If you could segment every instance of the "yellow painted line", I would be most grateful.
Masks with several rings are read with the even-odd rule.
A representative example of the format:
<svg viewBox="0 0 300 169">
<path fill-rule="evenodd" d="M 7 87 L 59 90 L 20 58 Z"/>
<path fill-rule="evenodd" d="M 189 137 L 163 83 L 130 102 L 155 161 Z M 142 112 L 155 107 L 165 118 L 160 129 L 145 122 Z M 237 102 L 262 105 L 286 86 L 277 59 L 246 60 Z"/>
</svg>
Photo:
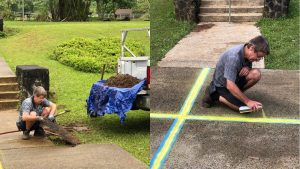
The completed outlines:
<svg viewBox="0 0 300 169">
<path fill-rule="evenodd" d="M 4 168 L 2 164 L 1 160 L 4 160 L 4 156 L 2 150 L 0 150 L 0 157 L 1 155 L 0 160 L 0 169 L 4 169 Z"/>
<path fill-rule="evenodd" d="M 4 169 L 3 168 L 1 161 L 0 162 L 0 169 Z"/>
<path fill-rule="evenodd" d="M 150 113 L 150 118 L 166 118 L 170 119 L 181 118 L 185 117 L 185 116 L 177 114 L 171 114 L 157 113 Z"/>
<path fill-rule="evenodd" d="M 158 169 L 162 168 L 167 157 L 177 138 L 178 134 L 180 131 L 184 123 L 185 119 L 182 119 L 178 118 L 180 119 L 175 119 L 175 120 L 170 128 L 167 133 L 164 139 L 160 145 L 158 149 L 151 160 L 150 164 L 150 168 L 153 169 Z M 210 68 L 204 68 L 199 75 L 184 103 L 180 110 L 179 114 L 182 115 L 186 115 L 189 113 L 193 106 L 195 100 L 198 95 L 199 92 L 210 70 Z"/>
<path fill-rule="evenodd" d="M 179 114 L 187 115 L 190 111 L 193 105 L 193 103 L 199 92 L 199 91 L 202 87 L 207 76 L 210 71 L 210 69 L 208 68 L 204 68 L 201 73 L 198 77 L 195 84 L 194 85 L 189 94 L 181 109 Z"/>
<path fill-rule="evenodd" d="M 240 117 L 233 117 L 213 116 L 209 116 L 189 115 L 184 115 L 170 114 L 154 113 L 150 113 L 150 117 L 153 118 L 157 118 L 176 119 L 195 120 L 210 121 L 214 121 L 233 122 L 239 122 L 258 123 L 268 123 L 287 124 L 300 124 L 300 119 L 296 119 L 278 118 L 260 118 Z"/>
<path fill-rule="evenodd" d="M 151 167 L 151 169 L 160 169 L 163 165 L 162 160 L 163 162 L 166 158 L 166 156 L 170 150 L 171 146 L 172 145 L 173 145 L 180 130 L 184 122 L 184 119 L 179 119 L 175 124 L 174 128 L 171 131 L 164 144 L 163 148 L 161 148 L 161 152 L 160 150 L 158 154 L 157 153 L 156 159 Z"/>
</svg>

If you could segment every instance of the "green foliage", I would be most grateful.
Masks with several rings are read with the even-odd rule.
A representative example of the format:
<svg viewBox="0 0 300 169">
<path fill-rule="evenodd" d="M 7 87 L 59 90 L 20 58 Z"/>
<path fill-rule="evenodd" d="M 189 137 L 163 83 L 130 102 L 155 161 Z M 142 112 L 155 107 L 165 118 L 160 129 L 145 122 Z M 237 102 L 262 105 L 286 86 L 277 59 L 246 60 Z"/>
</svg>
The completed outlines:
<svg viewBox="0 0 300 169">
<path fill-rule="evenodd" d="M 299 38 L 300 40 L 299 31 L 299 0 L 291 0 L 289 6 L 289 12 L 288 16 L 276 19 L 263 18 L 258 22 L 258 26 L 259 26 L 262 33 L 268 40 L 270 45 L 270 55 L 266 57 L 265 64 L 266 64 L 266 68 L 271 69 L 299 69 Z"/>
<path fill-rule="evenodd" d="M 124 9 L 127 8 L 133 8 L 137 5 L 137 1 L 135 0 L 95 0 L 96 2 L 96 10 L 98 15 L 101 20 L 105 19 L 104 16 L 104 14 L 114 14 L 117 9 L 120 8 Z"/>
<path fill-rule="evenodd" d="M 35 20 L 36 19 L 38 21 L 51 21 L 51 19 L 49 15 L 49 0 L 35 0 L 31 1 L 33 2 L 34 9 L 33 10 L 36 14 Z"/>
<path fill-rule="evenodd" d="M 150 4 L 149 0 L 137 0 L 137 4 L 136 5 L 133 9 L 133 13 L 135 14 L 135 18 L 139 17 L 142 20 L 150 20 Z"/>
<path fill-rule="evenodd" d="M 0 39 L 3 38 L 5 38 L 7 36 L 5 32 L 1 32 L 0 30 Z"/>
<path fill-rule="evenodd" d="M 151 42 L 150 46 L 151 50 L 151 65 L 155 65 L 158 61 L 162 59 L 169 50 L 183 37 L 192 30 L 193 24 L 186 22 L 178 21 L 175 19 L 174 8 L 173 0 L 163 0 L 165 1 L 157 0 L 151 0 L 150 2 L 151 6 L 150 10 L 151 16 Z"/>
<path fill-rule="evenodd" d="M 55 21 L 86 21 L 88 17 L 89 13 L 89 9 L 91 4 L 91 0 L 67 0 L 69 1 L 61 0 L 48 0 L 49 2 L 49 10 L 52 16 L 52 19 Z"/>
<path fill-rule="evenodd" d="M 104 37 L 97 39 L 77 38 L 57 46 L 50 57 L 66 65 L 73 67 L 74 69 L 86 72 L 98 72 L 102 69 L 103 65 L 107 65 L 105 71 L 111 73 L 115 71 L 117 60 L 120 55 L 120 39 L 116 38 L 111 38 Z M 128 46 L 130 50 L 132 50 L 134 54 L 139 55 L 145 55 L 145 50 L 142 44 L 134 41 L 126 41 L 126 46 Z M 129 56 L 129 53 L 125 53 L 125 56 Z"/>
<path fill-rule="evenodd" d="M 134 12 L 139 13 L 149 13 L 150 8 L 150 4 L 149 0 L 137 0 L 136 6 L 132 9 L 134 9 Z"/>
<path fill-rule="evenodd" d="M 22 13 L 23 9 L 23 5 L 22 1 L 18 0 L 6 0 L 4 1 L 0 1 L 0 15 L 1 15 L 7 20 L 14 20 L 16 17 L 16 13 Z M 32 0 L 24 0 L 24 11 L 25 13 L 29 12 L 33 12 L 34 5 Z"/>
</svg>

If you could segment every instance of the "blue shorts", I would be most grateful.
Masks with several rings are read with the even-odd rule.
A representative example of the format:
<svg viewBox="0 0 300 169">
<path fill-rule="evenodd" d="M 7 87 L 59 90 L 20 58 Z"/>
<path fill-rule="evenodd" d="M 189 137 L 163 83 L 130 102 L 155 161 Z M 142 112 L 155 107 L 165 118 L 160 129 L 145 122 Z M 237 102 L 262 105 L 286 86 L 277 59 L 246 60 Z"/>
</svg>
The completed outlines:
<svg viewBox="0 0 300 169">
<path fill-rule="evenodd" d="M 39 126 L 40 124 L 40 122 L 37 121 L 37 123 L 36 121 L 30 129 L 30 131 L 35 130 L 41 127 Z M 26 130 L 26 122 L 22 120 L 19 122 L 21 130 L 24 131 Z"/>
</svg>

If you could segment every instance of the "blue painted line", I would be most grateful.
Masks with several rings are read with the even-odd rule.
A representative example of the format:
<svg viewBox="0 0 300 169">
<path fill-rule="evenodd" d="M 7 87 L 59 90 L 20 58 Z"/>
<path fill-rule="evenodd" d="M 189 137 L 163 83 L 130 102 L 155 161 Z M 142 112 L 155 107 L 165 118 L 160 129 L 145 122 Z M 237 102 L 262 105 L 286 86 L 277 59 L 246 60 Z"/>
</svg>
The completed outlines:
<svg viewBox="0 0 300 169">
<path fill-rule="evenodd" d="M 170 152 L 173 147 L 173 146 L 178 138 L 180 132 L 183 127 L 183 125 L 185 121 L 185 120 L 180 124 L 179 124 L 180 126 L 178 130 L 177 129 L 176 134 L 173 140 L 172 141 L 171 146 L 169 146 L 166 154 L 163 158 L 161 162 L 160 163 L 160 169 L 164 166 L 166 160 Z"/>
<path fill-rule="evenodd" d="M 185 121 L 184 119 L 179 120 L 177 118 L 172 124 L 164 138 L 154 155 L 150 162 L 150 168 L 153 169 L 160 169 L 163 167 L 166 160 L 174 144 L 178 137 L 178 135 L 182 128 Z M 211 68 L 206 68 L 202 69 L 193 87 L 185 101 L 180 110 L 180 114 L 188 114 L 193 106 L 201 88 L 209 73 L 210 69 Z"/>
<path fill-rule="evenodd" d="M 158 154 L 164 146 L 168 137 L 169 137 L 171 132 L 174 128 L 174 127 L 178 121 L 178 119 L 175 119 L 172 124 L 164 138 L 156 152 L 152 158 L 150 162 L 150 168 L 154 167 L 153 166 L 153 164 L 155 160 L 156 159 Z"/>
</svg>

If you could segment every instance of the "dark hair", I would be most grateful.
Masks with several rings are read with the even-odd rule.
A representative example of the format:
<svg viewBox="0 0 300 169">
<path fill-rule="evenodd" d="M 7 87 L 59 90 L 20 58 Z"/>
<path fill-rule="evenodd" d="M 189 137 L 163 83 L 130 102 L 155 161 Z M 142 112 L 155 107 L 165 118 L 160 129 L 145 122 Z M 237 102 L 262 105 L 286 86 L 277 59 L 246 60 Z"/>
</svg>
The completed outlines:
<svg viewBox="0 0 300 169">
<path fill-rule="evenodd" d="M 269 44 L 267 40 L 267 39 L 262 36 L 258 36 L 252 39 L 247 43 L 246 44 L 247 47 L 250 48 L 252 46 L 256 47 L 254 48 L 256 52 L 262 52 L 266 54 L 267 55 L 271 54 L 270 53 Z"/>
<path fill-rule="evenodd" d="M 35 87 L 33 93 L 33 95 L 39 97 L 39 96 L 43 96 L 46 97 L 47 96 L 47 92 L 46 91 L 42 86 L 37 86 L 39 87 Z"/>
</svg>

